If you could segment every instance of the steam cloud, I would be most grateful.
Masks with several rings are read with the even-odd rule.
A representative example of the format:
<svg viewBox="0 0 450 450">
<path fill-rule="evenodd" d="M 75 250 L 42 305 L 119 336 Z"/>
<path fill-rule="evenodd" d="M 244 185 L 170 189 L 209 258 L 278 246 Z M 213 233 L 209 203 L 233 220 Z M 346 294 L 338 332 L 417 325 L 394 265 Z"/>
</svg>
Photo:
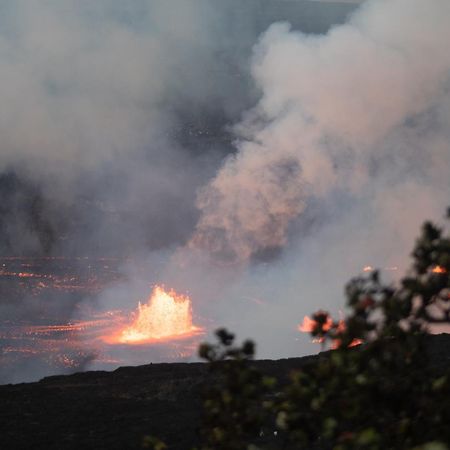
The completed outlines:
<svg viewBox="0 0 450 450">
<path fill-rule="evenodd" d="M 25 214 L 19 197 L 8 209 L 9 217 L 1 222 L 0 250 L 14 254 L 46 253 L 61 254 L 113 253 L 120 255 L 184 244 L 192 233 L 198 217 L 195 201 L 196 191 L 214 175 L 224 156 L 236 152 L 230 143 L 234 136 L 226 127 L 238 121 L 241 114 L 255 103 L 258 93 L 251 77 L 248 59 L 259 34 L 276 18 L 291 17 L 297 26 L 322 33 L 333 23 L 344 20 L 351 7 L 338 4 L 325 6 L 312 2 L 287 2 L 195 0 L 168 2 L 160 0 L 141 0 L 125 4 L 118 0 L 91 2 L 69 0 L 54 2 L 5 0 L 0 7 L 0 94 L 3 106 L 1 116 L 0 188 L 5 184 L 3 174 L 18 176 L 25 197 L 30 190 L 39 193 L 38 224 Z M 279 170 L 287 170 L 284 162 Z"/>
<path fill-rule="evenodd" d="M 445 1 L 380 0 L 363 3 L 345 24 L 333 27 L 326 34 L 313 36 L 292 30 L 287 23 L 274 23 L 263 35 L 253 50 L 252 75 L 261 95 L 257 104 L 234 126 L 236 153 L 228 155 L 213 179 L 199 190 L 197 202 L 201 215 L 188 245 L 180 251 L 181 260 L 190 261 L 190 268 L 183 272 L 178 265 L 170 268 L 167 278 L 180 289 L 189 289 L 202 307 L 200 311 L 218 325 L 226 325 L 240 335 L 252 336 L 259 345 L 258 355 L 262 357 L 292 356 L 315 351 L 299 336 L 296 327 L 303 316 L 321 308 L 337 314 L 344 309 L 342 287 L 368 264 L 384 270 L 385 279 L 396 279 L 409 267 L 409 255 L 421 224 L 426 219 L 440 220 L 450 199 L 450 59 L 445 47 L 450 38 L 450 5 Z M 192 255 L 201 255 L 199 263 Z"/>
<path fill-rule="evenodd" d="M 3 103 L 0 118 L 0 253 L 4 256 L 108 256 L 145 258 L 151 250 L 163 261 L 165 253 L 187 241 L 193 232 L 198 216 L 195 204 L 196 191 L 214 175 L 225 155 L 235 151 L 231 144 L 232 135 L 227 126 L 238 121 L 242 112 L 253 105 L 258 95 L 251 79 L 248 60 L 257 37 L 275 20 L 291 18 L 297 27 L 313 32 L 325 32 L 331 23 L 342 22 L 351 8 L 340 4 L 323 7 L 318 3 L 296 2 L 271 3 L 264 0 L 172 0 L 139 0 L 125 3 L 121 0 L 78 1 L 4 0 L 0 6 L 0 95 Z M 3 322 L 37 324 L 46 319 L 55 324 L 65 323 L 75 317 L 80 303 L 98 306 L 103 301 L 77 295 L 49 299 L 21 296 L 19 291 L 11 294 L 10 283 L 1 284 L 0 291 L 0 314 Z M 154 265 L 149 268 L 141 291 L 114 286 L 107 308 L 117 305 L 124 310 L 134 309 L 137 299 L 148 296 L 148 282 L 157 281 Z M 49 372 L 44 362 L 12 368 L 1 368 L 1 382 L 30 380 Z M 126 273 L 132 285 L 137 272 L 126 267 Z"/>
<path fill-rule="evenodd" d="M 332 189 L 360 189 L 375 176 L 375 166 L 388 157 L 421 159 L 426 155 L 437 163 L 448 162 L 449 149 L 445 128 L 433 130 L 435 141 L 441 137 L 440 146 L 425 140 L 412 151 L 392 141 L 394 135 L 403 137 L 417 133 L 418 141 L 431 114 L 440 116 L 444 126 L 443 108 L 448 106 L 450 57 L 445 48 L 450 39 L 450 5 L 446 0 L 430 2 L 398 0 L 368 2 L 346 25 L 333 28 L 327 35 L 314 37 L 291 31 L 287 23 L 273 24 L 264 35 L 255 50 L 253 75 L 263 94 L 258 104 L 237 128 L 242 137 L 238 142 L 238 154 L 229 156 L 211 183 L 201 191 L 197 203 L 202 213 L 192 244 L 206 248 L 221 257 L 245 260 L 267 248 L 282 247 L 286 244 L 289 225 L 301 213 L 308 198 L 328 196 Z"/>
<path fill-rule="evenodd" d="M 111 287 L 95 299 L 81 299 L 100 308 L 133 310 L 138 300 L 147 298 L 150 282 L 164 283 L 193 297 L 194 312 L 209 319 L 207 329 L 226 325 L 241 335 L 253 337 L 262 346 L 258 356 L 279 357 L 313 352 L 306 336 L 300 344 L 296 327 L 302 316 L 320 307 L 335 311 L 342 303 L 341 286 L 365 265 L 403 267 L 421 221 L 441 217 L 450 197 L 450 54 L 450 3 L 446 0 L 368 0 L 343 24 L 355 5 L 331 2 L 212 0 L 65 1 L 4 0 L 0 7 L 0 134 L 0 198 L 4 210 L 0 219 L 0 250 L 5 254 L 104 255 L 133 256 L 124 269 L 125 283 Z M 2 296 L 0 311 L 12 318 L 19 316 L 33 323 L 36 307 L 34 298 L 12 303 Z M 48 305 L 62 321 L 70 318 L 79 298 L 66 307 Z M 13 381 L 21 381 L 26 368 L 19 368 Z"/>
<path fill-rule="evenodd" d="M 448 195 L 448 171 L 450 154 L 448 124 L 450 56 L 446 49 L 450 36 L 450 4 L 444 0 L 425 2 L 421 0 L 379 0 L 365 3 L 345 25 L 334 27 L 324 36 L 310 36 L 291 30 L 287 23 L 276 23 L 269 28 L 255 48 L 252 69 L 253 76 L 262 93 L 261 99 L 236 128 L 239 137 L 236 154 L 229 156 L 215 177 L 200 193 L 197 203 L 202 213 L 190 245 L 206 249 L 221 260 L 245 261 L 271 249 L 285 246 L 288 241 L 289 228 L 311 199 L 328 197 L 332 191 L 341 190 L 351 192 L 356 196 L 370 184 L 378 186 L 381 180 L 395 189 L 418 175 L 436 188 L 432 195 L 439 195 L 445 188 Z M 388 203 L 389 192 L 386 188 L 383 193 Z M 391 171 L 388 182 L 384 177 Z"/>
<path fill-rule="evenodd" d="M 229 55 L 229 45 L 224 42 L 226 25 L 220 22 L 221 14 L 208 2 L 189 0 L 172 4 L 159 0 L 124 3 L 120 1 L 81 2 L 68 0 L 62 2 L 8 1 L 1 4 L 0 43 L 0 95 L 2 99 L 0 173 L 15 174 L 25 187 L 24 192 L 37 191 L 41 193 L 41 214 L 46 220 L 46 227 L 53 230 L 51 242 L 39 235 L 22 209 L 20 199 L 8 209 L 20 212 L 10 216 L 0 242 L 0 248 L 14 254 L 21 253 L 87 254 L 91 252 L 124 254 L 143 247 L 157 248 L 183 241 L 195 223 L 196 214 L 193 202 L 197 186 L 208 178 L 229 147 L 227 133 L 220 128 L 250 102 L 251 95 L 229 96 L 230 90 L 243 91 L 243 85 L 236 84 L 234 72 L 241 64 L 244 52 L 238 50 L 235 56 Z M 13 220 L 18 214 L 24 216 L 21 225 Z M 6 234 L 13 244 L 4 246 Z M 211 134 L 219 135 L 212 143 Z M 220 49 L 223 57 L 216 57 Z"/>
</svg>

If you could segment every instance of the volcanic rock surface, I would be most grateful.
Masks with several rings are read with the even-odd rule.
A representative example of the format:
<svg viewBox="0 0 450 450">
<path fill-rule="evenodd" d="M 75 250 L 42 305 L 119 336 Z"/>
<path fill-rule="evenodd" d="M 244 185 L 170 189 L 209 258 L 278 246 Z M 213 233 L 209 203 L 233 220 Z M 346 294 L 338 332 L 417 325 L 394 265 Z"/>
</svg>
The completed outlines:
<svg viewBox="0 0 450 450">
<path fill-rule="evenodd" d="M 157 436 L 167 443 L 170 449 L 189 449 L 198 443 L 198 431 L 201 415 L 201 391 L 211 380 L 207 365 L 202 363 L 174 363 L 170 364 L 152 364 L 136 367 L 123 367 L 111 372 L 88 372 L 65 376 L 52 376 L 35 383 L 0 386 L 0 449 L 99 449 L 120 450 L 141 448 L 143 437 L 147 435 Z M 266 360 L 253 362 L 261 371 L 283 381 L 290 371 L 318 359 L 320 355 L 286 359 L 276 361 Z M 431 364 L 441 371 L 450 371 L 450 335 L 443 334 L 429 337 L 429 351 Z"/>
</svg>

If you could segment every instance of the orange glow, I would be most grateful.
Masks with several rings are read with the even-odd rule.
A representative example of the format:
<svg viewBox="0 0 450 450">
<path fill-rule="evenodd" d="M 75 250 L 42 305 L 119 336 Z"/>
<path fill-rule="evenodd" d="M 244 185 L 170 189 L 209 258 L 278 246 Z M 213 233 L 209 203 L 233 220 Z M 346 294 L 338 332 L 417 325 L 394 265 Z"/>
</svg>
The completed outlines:
<svg viewBox="0 0 450 450">
<path fill-rule="evenodd" d="M 354 339 L 349 345 L 349 347 L 354 347 L 362 344 L 364 342 L 360 339 Z"/>
<path fill-rule="evenodd" d="M 303 322 L 298 327 L 299 331 L 307 333 L 313 332 L 317 325 L 317 322 L 313 319 L 307 316 L 304 316 Z M 323 326 L 322 328 L 324 331 L 328 331 L 332 326 L 333 322 L 331 318 L 329 316 L 326 322 Z"/>
<path fill-rule="evenodd" d="M 441 266 L 437 265 L 439 266 L 434 267 L 432 270 L 433 273 L 442 274 L 447 273 L 446 269 Z"/>
<path fill-rule="evenodd" d="M 27 319 L 0 317 L 0 363 L 7 370 L 13 372 L 16 366 L 26 361 L 39 361 L 49 374 L 67 368 L 81 370 L 87 361 L 93 361 L 96 369 L 107 369 L 120 365 L 138 364 L 151 361 L 156 362 L 170 362 L 192 357 L 195 353 L 203 332 L 200 328 L 194 327 L 190 321 L 186 333 L 133 342 L 134 346 L 130 348 L 131 341 L 123 344 L 122 333 L 134 323 L 138 316 L 137 300 L 136 311 L 130 318 L 130 311 L 114 310 L 97 310 L 96 305 L 90 305 L 86 302 L 78 302 L 70 320 L 55 321 L 53 310 L 43 309 L 31 324 Z M 16 294 L 27 298 L 46 299 L 48 295 L 61 294 L 61 303 L 73 295 L 80 296 L 95 294 L 124 279 L 119 268 L 125 260 L 115 258 L 67 257 L 8 257 L 0 256 L 0 281 L 6 292 L 11 292 L 15 298 Z M 142 309 L 149 305 L 144 298 Z"/>
<path fill-rule="evenodd" d="M 337 339 L 338 340 L 334 340 L 331 345 L 331 349 L 335 350 L 336 349 L 340 348 L 342 344 L 341 340 Z M 364 342 L 360 339 L 353 339 L 351 343 L 348 346 L 348 348 L 354 347 L 362 344 Z"/>
<path fill-rule="evenodd" d="M 314 320 L 307 316 L 304 316 L 303 321 L 298 327 L 299 331 L 304 332 L 306 333 L 311 332 L 314 330 L 316 323 Z"/>
<path fill-rule="evenodd" d="M 307 316 L 304 316 L 302 323 L 298 325 L 298 330 L 302 332 L 309 333 L 313 332 L 317 326 L 317 322 L 313 319 Z M 333 320 L 329 316 L 326 321 L 322 328 L 323 331 L 329 331 L 333 326 Z M 336 329 L 336 331 L 343 333 L 346 329 L 346 325 L 344 320 L 339 320 Z M 331 344 L 331 349 L 338 349 L 341 345 L 341 339 L 334 339 Z M 360 345 L 364 342 L 359 339 L 354 339 L 347 347 L 352 347 Z M 326 339 L 323 337 L 317 337 L 312 340 L 313 343 L 323 343 Z"/>
<path fill-rule="evenodd" d="M 151 296 L 146 304 L 139 303 L 136 317 L 131 325 L 125 327 L 113 341 L 118 343 L 133 344 L 148 343 L 156 341 L 185 338 L 193 336 L 202 332 L 202 329 L 193 325 L 192 320 L 192 310 L 190 297 L 179 295 L 173 290 L 166 292 L 162 286 L 155 286 Z"/>
</svg>

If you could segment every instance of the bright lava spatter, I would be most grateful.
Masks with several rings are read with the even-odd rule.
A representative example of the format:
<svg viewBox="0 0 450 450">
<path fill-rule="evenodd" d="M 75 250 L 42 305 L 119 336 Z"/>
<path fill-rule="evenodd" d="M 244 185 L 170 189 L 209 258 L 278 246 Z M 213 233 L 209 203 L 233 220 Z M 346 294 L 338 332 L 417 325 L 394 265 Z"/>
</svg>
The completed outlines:
<svg viewBox="0 0 450 450">
<path fill-rule="evenodd" d="M 196 335 L 202 332 L 202 329 L 192 324 L 192 310 L 191 301 L 189 297 L 177 294 L 175 291 L 165 291 L 163 287 L 156 285 L 151 296 L 146 304 L 139 303 L 136 317 L 132 323 L 111 339 L 106 340 L 111 343 L 136 344 L 147 343 L 175 339 L 182 339 Z"/>
<path fill-rule="evenodd" d="M 437 265 L 439 266 L 435 266 L 432 270 L 433 273 L 438 274 L 443 274 L 447 273 L 446 269 L 444 267 Z"/>
<path fill-rule="evenodd" d="M 97 370 L 110 370 L 120 365 L 141 364 L 148 362 L 170 362 L 191 358 L 196 352 L 203 329 L 192 325 L 191 305 L 187 308 L 178 308 L 189 321 L 180 321 L 186 326 L 172 328 L 173 334 L 155 333 L 153 338 L 124 343 L 118 339 L 121 333 L 134 323 L 126 312 L 121 310 L 97 310 L 96 304 L 83 300 L 95 297 L 99 293 L 124 280 L 119 268 L 122 263 L 122 259 L 103 257 L 11 257 L 0 257 L 0 281 L 3 294 L 19 309 L 26 299 L 33 298 L 33 304 L 40 307 L 39 312 L 35 317 L 25 316 L 20 318 L 5 316 L 0 317 L 0 378 L 6 382 L 33 381 L 38 377 L 87 369 L 86 364 Z M 66 313 L 65 304 L 76 305 L 68 318 Z M 23 374 L 17 371 L 22 367 L 32 368 Z M 140 310 L 147 311 L 148 304 L 143 304 Z M 39 370 L 38 375 L 34 375 L 34 369 Z M 130 344 L 136 344 L 132 350 Z"/>
<path fill-rule="evenodd" d="M 297 326 L 298 330 L 303 333 L 310 333 L 314 331 L 319 325 L 316 320 L 308 316 L 304 316 L 302 323 Z M 333 320 L 329 316 L 321 328 L 325 332 L 329 331 L 333 326 Z M 337 331 L 341 332 L 345 331 L 346 327 L 345 321 L 341 319 L 338 323 L 337 327 Z M 340 347 L 341 343 L 339 339 L 334 339 L 331 344 L 331 349 L 336 349 Z M 349 345 L 349 347 L 357 346 L 363 343 L 363 341 L 359 339 L 354 339 Z M 318 343 L 322 344 L 326 341 L 324 337 L 313 338 L 312 341 L 314 343 Z"/>
</svg>

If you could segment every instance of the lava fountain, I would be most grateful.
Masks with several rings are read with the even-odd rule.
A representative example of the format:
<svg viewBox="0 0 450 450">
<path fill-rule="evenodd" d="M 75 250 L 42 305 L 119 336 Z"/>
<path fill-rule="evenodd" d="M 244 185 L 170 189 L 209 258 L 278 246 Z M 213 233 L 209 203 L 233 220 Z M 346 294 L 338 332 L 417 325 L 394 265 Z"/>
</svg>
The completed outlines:
<svg viewBox="0 0 450 450">
<path fill-rule="evenodd" d="M 195 336 L 203 332 L 202 328 L 193 325 L 192 318 L 192 307 L 190 297 L 178 294 L 173 290 L 167 291 L 161 286 L 155 286 L 152 294 L 146 304 L 139 303 L 136 315 L 132 323 L 123 329 L 111 339 L 107 339 L 109 343 L 133 344 L 142 344 L 177 339 L 183 339 Z"/>
</svg>

